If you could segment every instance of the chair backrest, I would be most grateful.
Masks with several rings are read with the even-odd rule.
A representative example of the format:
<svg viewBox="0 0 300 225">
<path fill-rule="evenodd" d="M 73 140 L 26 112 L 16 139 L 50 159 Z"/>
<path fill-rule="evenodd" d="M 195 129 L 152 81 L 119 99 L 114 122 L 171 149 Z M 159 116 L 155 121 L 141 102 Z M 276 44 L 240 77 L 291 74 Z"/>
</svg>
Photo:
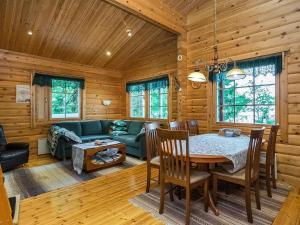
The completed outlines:
<svg viewBox="0 0 300 225">
<path fill-rule="evenodd" d="M 184 121 L 173 121 L 169 122 L 169 129 L 174 131 L 185 130 L 186 130 L 186 125 Z"/>
<path fill-rule="evenodd" d="M 147 156 L 147 160 L 151 160 L 154 157 L 158 156 L 159 152 L 158 151 L 158 147 L 157 132 L 157 128 L 160 128 L 160 124 L 156 122 L 151 123 L 145 124 L 145 134 L 146 144 Z"/>
<path fill-rule="evenodd" d="M 277 135 L 279 129 L 279 125 L 272 125 L 269 136 L 267 151 L 266 156 L 267 163 L 272 165 L 274 164 L 275 154 L 276 141 Z"/>
<path fill-rule="evenodd" d="M 245 175 L 246 177 L 246 183 L 251 184 L 251 182 L 255 180 L 259 177 L 260 161 L 260 153 L 262 142 L 264 132 L 264 128 L 260 129 L 252 129 L 251 132 L 250 140 L 248 149 L 246 167 Z"/>
<path fill-rule="evenodd" d="M 182 130 L 178 131 L 174 131 L 161 129 L 157 129 L 158 141 L 160 152 L 160 164 L 161 178 L 176 184 L 185 186 L 190 183 L 190 165 L 189 150 L 188 131 L 184 131 Z"/>
<path fill-rule="evenodd" d="M 190 136 L 194 136 L 199 134 L 198 121 L 196 120 L 188 120 L 187 123 L 187 127 L 189 131 L 189 134 Z"/>
<path fill-rule="evenodd" d="M 0 127 L 0 151 L 4 149 L 4 147 L 7 143 L 6 138 L 4 132 L 3 126 L 1 124 Z"/>
</svg>

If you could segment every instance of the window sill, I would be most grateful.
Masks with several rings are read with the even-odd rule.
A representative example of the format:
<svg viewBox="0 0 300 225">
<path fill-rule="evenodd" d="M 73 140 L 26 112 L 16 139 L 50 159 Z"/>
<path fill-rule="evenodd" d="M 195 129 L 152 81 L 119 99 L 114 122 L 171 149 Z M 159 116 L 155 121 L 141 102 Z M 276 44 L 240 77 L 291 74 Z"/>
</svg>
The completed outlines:
<svg viewBox="0 0 300 225">
<path fill-rule="evenodd" d="M 244 127 L 259 128 L 264 127 L 268 128 L 272 126 L 273 125 L 267 124 L 261 124 L 245 123 L 241 123 L 225 122 L 216 122 L 215 124 L 219 126 L 227 126 L 240 127 Z"/>
</svg>

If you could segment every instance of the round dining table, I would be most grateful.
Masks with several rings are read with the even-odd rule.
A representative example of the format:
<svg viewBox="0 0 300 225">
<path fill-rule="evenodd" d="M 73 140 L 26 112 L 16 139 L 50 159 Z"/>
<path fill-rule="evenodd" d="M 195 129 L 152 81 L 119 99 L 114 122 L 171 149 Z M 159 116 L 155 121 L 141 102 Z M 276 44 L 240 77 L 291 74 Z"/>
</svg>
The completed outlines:
<svg viewBox="0 0 300 225">
<path fill-rule="evenodd" d="M 203 169 L 205 170 L 209 170 L 209 164 L 224 163 L 227 165 L 232 165 L 229 170 L 227 166 L 227 171 L 233 173 L 245 167 L 246 163 L 248 149 L 250 138 L 249 136 L 243 135 L 235 137 L 226 137 L 213 133 L 205 134 L 193 136 L 189 137 L 189 150 L 190 162 L 200 165 L 205 165 Z M 209 206 L 215 215 L 219 215 L 219 211 L 214 202 L 211 194 L 209 190 L 208 192 Z M 263 144 L 265 141 L 263 139 Z"/>
</svg>

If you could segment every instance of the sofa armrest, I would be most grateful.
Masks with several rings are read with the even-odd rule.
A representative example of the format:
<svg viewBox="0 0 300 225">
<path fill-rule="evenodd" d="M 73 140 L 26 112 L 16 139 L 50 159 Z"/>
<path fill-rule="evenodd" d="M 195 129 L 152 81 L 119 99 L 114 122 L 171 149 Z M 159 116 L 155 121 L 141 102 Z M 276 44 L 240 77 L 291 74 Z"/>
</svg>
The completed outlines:
<svg viewBox="0 0 300 225">
<path fill-rule="evenodd" d="M 29 149 L 29 144 L 27 143 L 20 142 L 17 142 L 13 143 L 9 143 L 5 145 L 5 150 L 9 150 L 8 151 L 10 150 L 23 149 Z"/>
<path fill-rule="evenodd" d="M 145 137 L 145 133 L 139 133 L 136 135 L 135 142 L 139 142 L 140 140 L 141 139 Z"/>
</svg>

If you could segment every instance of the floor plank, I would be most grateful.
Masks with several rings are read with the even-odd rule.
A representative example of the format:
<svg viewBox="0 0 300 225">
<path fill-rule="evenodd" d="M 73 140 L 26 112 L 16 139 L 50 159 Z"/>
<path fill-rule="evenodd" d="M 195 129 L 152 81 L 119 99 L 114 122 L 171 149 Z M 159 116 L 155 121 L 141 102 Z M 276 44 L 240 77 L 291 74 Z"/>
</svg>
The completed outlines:
<svg viewBox="0 0 300 225">
<path fill-rule="evenodd" d="M 146 166 L 144 164 L 127 169 L 78 184 L 30 198 L 25 199 L 21 202 L 20 221 L 19 225 L 29 225 L 33 224 L 38 225 L 47 224 L 52 225 L 94 224 L 120 224 L 124 225 L 131 224 L 161 224 L 161 222 L 154 218 L 147 212 L 130 204 L 128 200 L 145 191 L 146 171 Z M 300 192 L 299 188 L 295 188 L 289 195 L 273 225 L 300 225 Z M 30 163 L 27 167 L 40 165 L 44 162 L 50 163 L 53 158 L 45 156 Z"/>
</svg>

